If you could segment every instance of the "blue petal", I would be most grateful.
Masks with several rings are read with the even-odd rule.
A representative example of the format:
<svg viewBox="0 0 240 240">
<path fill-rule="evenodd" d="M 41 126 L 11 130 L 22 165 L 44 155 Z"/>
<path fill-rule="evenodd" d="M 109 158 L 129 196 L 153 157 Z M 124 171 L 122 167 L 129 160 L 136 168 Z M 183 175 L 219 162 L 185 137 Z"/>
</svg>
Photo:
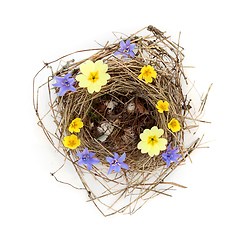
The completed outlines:
<svg viewBox="0 0 240 240">
<path fill-rule="evenodd" d="M 89 160 L 88 159 L 87 163 L 93 164 L 97 164 L 101 161 L 95 158 L 93 158 Z"/>
<path fill-rule="evenodd" d="M 78 165 L 82 165 L 86 163 L 81 159 L 77 162 Z"/>
<path fill-rule="evenodd" d="M 61 82 L 58 82 L 54 84 L 51 84 L 56 87 L 62 87 L 63 86 Z"/>
<path fill-rule="evenodd" d="M 89 157 L 91 158 L 97 153 L 89 153 Z"/>
<path fill-rule="evenodd" d="M 118 165 L 116 165 L 115 168 L 115 172 L 118 172 L 119 173 L 121 169 L 122 168 Z"/>
<path fill-rule="evenodd" d="M 168 168 L 170 164 L 170 160 L 168 159 L 166 160 L 167 166 Z"/>
<path fill-rule="evenodd" d="M 106 157 L 106 160 L 110 163 L 115 159 L 111 157 Z"/>
<path fill-rule="evenodd" d="M 135 56 L 133 52 L 131 51 L 130 50 L 129 55 L 134 58 L 135 58 Z"/>
<path fill-rule="evenodd" d="M 122 50 L 123 50 L 127 48 L 127 46 L 123 40 L 120 42 L 121 51 Z"/>
<path fill-rule="evenodd" d="M 117 160 L 121 163 L 125 160 L 126 156 L 126 155 L 125 151 L 120 158 Z"/>
<path fill-rule="evenodd" d="M 114 167 L 115 166 L 110 165 L 109 169 L 107 174 L 109 174 L 113 171 Z"/>
<path fill-rule="evenodd" d="M 135 44 L 131 44 L 129 47 L 130 52 L 131 51 L 134 50 L 135 46 Z"/>
<path fill-rule="evenodd" d="M 63 81 L 64 79 L 64 77 L 62 77 L 54 76 L 53 78 L 58 81 Z"/>
<path fill-rule="evenodd" d="M 126 46 L 130 46 L 130 39 L 127 39 L 126 42 Z"/>
<path fill-rule="evenodd" d="M 58 96 L 62 96 L 67 92 L 68 88 L 69 87 L 62 86 L 64 87 L 61 87 L 59 92 L 58 95 Z"/>
<path fill-rule="evenodd" d="M 66 74 L 64 77 L 65 79 L 69 79 L 68 78 L 73 76 L 69 73 L 70 74 Z"/>
<path fill-rule="evenodd" d="M 114 159 L 118 159 L 117 160 L 119 159 L 119 155 L 117 153 L 113 152 L 114 154 Z"/>
<path fill-rule="evenodd" d="M 89 152 L 87 146 L 83 151 L 83 155 L 89 155 Z"/>
<path fill-rule="evenodd" d="M 77 156 L 81 158 L 83 157 L 83 153 L 76 153 Z"/>
<path fill-rule="evenodd" d="M 121 163 L 121 167 L 125 169 L 129 170 L 129 166 L 127 164 L 123 163 Z"/>
<path fill-rule="evenodd" d="M 115 56 L 120 54 L 122 53 L 118 51 L 120 51 L 120 49 L 114 53 Z"/>
<path fill-rule="evenodd" d="M 72 91 L 76 91 L 78 90 L 74 87 L 73 86 L 69 86 L 68 90 Z"/>
<path fill-rule="evenodd" d="M 92 166 L 92 164 L 88 162 L 87 163 L 87 167 L 89 171 L 91 170 Z"/>
</svg>

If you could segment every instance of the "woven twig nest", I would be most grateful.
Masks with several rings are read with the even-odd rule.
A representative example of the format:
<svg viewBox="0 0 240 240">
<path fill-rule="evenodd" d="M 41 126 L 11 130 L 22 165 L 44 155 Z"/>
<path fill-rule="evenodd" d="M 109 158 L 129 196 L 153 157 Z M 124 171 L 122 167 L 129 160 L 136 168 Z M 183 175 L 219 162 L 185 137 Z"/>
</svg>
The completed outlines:
<svg viewBox="0 0 240 240">
<path fill-rule="evenodd" d="M 166 177 L 170 174 L 179 166 L 183 164 L 191 152 L 197 148 L 200 139 L 195 139 L 189 147 L 184 146 L 184 133 L 187 129 L 190 133 L 189 121 L 197 128 L 196 121 L 192 116 L 190 102 L 186 94 L 182 89 L 182 84 L 188 83 L 183 70 L 182 62 L 184 57 L 182 52 L 183 48 L 172 41 L 156 28 L 148 26 L 148 36 L 142 36 L 141 30 L 132 35 L 118 40 L 112 44 L 107 43 L 104 47 L 79 51 L 62 57 L 50 63 L 45 63 L 45 67 L 51 68 L 52 73 L 47 82 L 38 87 L 37 95 L 34 99 L 34 104 L 39 123 L 52 145 L 63 155 L 65 160 L 70 161 L 75 168 L 81 182 L 82 188 L 87 190 L 89 198 L 106 217 L 117 212 L 133 213 L 149 199 L 160 194 L 169 195 L 166 191 L 175 186 L 184 187 L 178 184 L 166 182 Z M 56 77 L 63 77 L 70 73 L 73 79 L 81 74 L 80 67 L 88 60 L 95 62 L 102 60 L 108 67 L 107 73 L 110 77 L 105 85 L 97 92 L 90 93 L 86 87 L 81 87 L 77 80 L 74 85 L 75 91 L 68 91 L 62 96 L 58 96 L 60 87 L 53 87 Z M 163 131 L 162 138 L 167 140 L 167 146 L 172 149 L 178 149 L 179 158 L 169 165 L 162 157 L 166 150 L 161 150 L 158 155 L 151 156 L 147 153 L 143 153 L 138 147 L 140 140 L 140 133 L 155 126 Z M 79 133 L 74 133 L 81 142 L 77 148 L 73 149 L 64 146 L 63 141 L 66 136 L 70 136 L 69 127 L 72 121 L 79 117 L 84 124 Z M 120 172 L 107 174 L 110 164 L 105 158 L 114 156 L 114 152 L 120 155 L 127 154 L 124 163 L 128 165 L 129 169 L 122 168 Z M 78 165 L 79 157 L 77 153 L 83 152 L 86 147 L 90 152 L 95 153 L 95 157 L 100 160 L 99 164 L 93 165 L 89 172 L 87 165 Z M 49 111 L 45 114 L 40 115 L 39 107 L 39 92 L 47 85 L 49 97 Z M 81 59 L 81 53 L 94 50 L 98 51 L 86 59 L 77 60 L 68 60 L 62 68 L 53 69 L 53 64 L 58 63 L 75 54 Z M 139 78 L 142 67 L 152 66 L 157 76 L 149 82 Z M 129 41 L 136 46 L 131 55 L 126 52 L 118 55 L 114 54 L 120 51 L 120 43 Z M 50 114 L 56 126 L 54 131 L 49 130 L 45 125 L 44 120 Z M 161 100 L 169 104 L 168 111 L 159 112 L 155 105 Z M 175 132 L 169 128 L 169 123 L 173 119 L 177 119 L 181 129 Z M 104 206 L 108 208 L 103 210 Z M 35 76 L 34 85 L 36 80 Z"/>
</svg>

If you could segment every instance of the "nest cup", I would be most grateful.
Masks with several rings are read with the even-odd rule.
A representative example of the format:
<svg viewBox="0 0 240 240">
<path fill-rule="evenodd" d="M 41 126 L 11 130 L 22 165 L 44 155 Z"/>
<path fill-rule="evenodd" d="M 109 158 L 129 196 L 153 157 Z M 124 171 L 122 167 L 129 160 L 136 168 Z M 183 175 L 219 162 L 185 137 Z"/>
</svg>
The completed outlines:
<svg viewBox="0 0 240 240">
<path fill-rule="evenodd" d="M 61 154 L 73 164 L 80 179 L 90 198 L 101 212 L 107 217 L 95 202 L 99 202 L 106 206 L 101 199 L 112 195 L 118 199 L 130 196 L 131 201 L 116 211 L 113 207 L 117 200 L 107 208 L 113 211 L 109 215 L 119 212 L 126 212 L 127 208 L 131 214 L 138 208 L 131 208 L 132 204 L 135 204 L 147 194 L 152 193 L 151 197 L 165 193 L 169 186 L 164 191 L 157 188 L 163 184 L 169 184 L 164 180 L 170 173 L 183 163 L 189 155 L 197 146 L 199 139 L 193 142 L 187 149 L 184 145 L 184 131 L 189 128 L 186 119 L 191 120 L 188 116 L 191 108 L 187 95 L 183 93 L 182 82 L 187 83 L 182 64 L 184 56 L 182 52 L 183 48 L 153 26 L 147 26 L 148 34 L 142 37 L 142 30 L 125 38 L 119 39 L 114 44 L 107 44 L 90 57 L 77 62 L 72 60 L 55 72 L 52 69 L 52 75 L 48 80 L 49 93 L 55 91 L 56 99 L 50 98 L 50 108 L 57 130 L 50 135 L 43 122 L 43 117 L 39 115 L 38 104 L 34 106 L 41 126 L 50 141 Z M 101 60 L 108 65 L 108 73 L 111 77 L 99 92 L 89 93 L 86 88 L 79 87 L 77 80 L 75 85 L 77 92 L 68 91 L 65 95 L 57 98 L 58 88 L 52 88 L 51 84 L 54 83 L 53 76 L 61 77 L 70 72 L 74 78 L 81 73 L 79 66 L 87 60 L 95 61 Z M 182 157 L 168 168 L 161 155 L 150 157 L 148 153 L 144 154 L 136 147 L 140 140 L 139 135 L 146 129 L 151 129 L 154 125 L 164 130 L 163 138 L 167 139 L 172 148 L 178 147 Z M 68 127 L 74 118 L 81 118 L 84 126 L 77 135 L 82 144 L 76 149 L 72 150 L 63 146 L 62 142 L 64 137 L 70 134 Z M 110 177 L 105 174 L 109 165 L 105 158 L 113 155 L 113 151 L 121 155 L 126 152 L 125 163 L 129 166 L 129 170 L 122 169 L 121 172 Z M 99 165 L 94 165 L 92 171 L 88 172 L 85 166 L 78 166 L 76 153 L 82 151 L 86 147 L 92 152 L 96 153 L 97 158 L 101 161 Z M 134 51 L 135 57 L 130 57 L 115 56 L 114 54 L 119 48 L 119 41 L 128 39 L 136 45 Z M 143 67 L 151 64 L 157 74 L 152 83 L 148 83 L 138 77 Z M 104 186 L 104 191 L 98 196 L 93 192 L 83 176 L 87 173 L 91 174 L 97 182 Z M 159 100 L 168 101 L 170 110 L 159 114 L 156 105 Z M 168 128 L 168 124 L 173 117 L 179 121 L 181 128 L 179 132 L 173 132 Z M 44 67 L 51 67 L 51 63 L 58 62 L 72 54 L 70 54 L 50 63 L 46 63 Z M 109 185 L 112 181 L 120 188 L 114 191 Z M 79 54 L 84 51 L 91 51 L 92 49 L 79 51 L 73 54 Z M 53 137 L 57 139 L 58 145 L 52 142 Z M 137 198 L 132 196 L 137 194 L 133 191 L 138 190 Z M 171 183 L 171 186 L 180 186 L 182 185 Z"/>
</svg>

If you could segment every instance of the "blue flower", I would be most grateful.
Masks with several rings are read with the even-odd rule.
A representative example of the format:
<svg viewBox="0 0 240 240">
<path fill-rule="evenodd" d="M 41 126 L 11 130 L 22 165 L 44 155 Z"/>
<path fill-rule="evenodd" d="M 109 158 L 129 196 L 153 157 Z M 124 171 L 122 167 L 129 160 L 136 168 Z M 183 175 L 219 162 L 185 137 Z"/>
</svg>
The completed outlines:
<svg viewBox="0 0 240 240">
<path fill-rule="evenodd" d="M 123 57 L 129 57 L 129 55 L 134 58 L 135 56 L 133 52 L 134 48 L 135 48 L 135 44 L 130 44 L 130 40 L 128 39 L 127 38 L 126 43 L 122 40 L 120 43 L 120 47 L 121 47 L 119 50 L 114 53 L 114 55 L 117 55 L 122 54 Z"/>
<path fill-rule="evenodd" d="M 114 170 L 116 172 L 120 172 L 121 168 L 125 168 L 125 169 L 129 170 L 129 166 L 126 164 L 122 162 L 124 161 L 126 157 L 126 153 L 124 153 L 120 158 L 118 154 L 114 152 L 114 157 L 106 157 L 106 159 L 110 164 L 110 166 L 107 174 L 109 174 Z"/>
<path fill-rule="evenodd" d="M 54 79 L 57 80 L 57 83 L 53 84 L 52 85 L 56 87 L 60 87 L 60 89 L 58 95 L 59 96 L 63 96 L 68 90 L 71 91 L 76 91 L 78 90 L 74 87 L 73 86 L 75 83 L 75 79 L 71 77 L 73 76 L 71 74 L 67 74 L 63 77 L 59 77 L 55 76 Z"/>
<path fill-rule="evenodd" d="M 176 153 L 179 151 L 178 148 L 178 147 L 174 149 L 171 149 L 171 148 L 170 144 L 169 144 L 165 153 L 162 153 L 162 157 L 165 162 L 166 160 L 167 166 L 168 168 L 169 166 L 171 161 L 174 162 L 178 163 L 176 162 L 178 162 L 177 159 L 181 157 L 181 155 Z"/>
<path fill-rule="evenodd" d="M 88 148 L 85 148 L 82 153 L 77 153 L 76 155 L 81 158 L 79 160 L 77 163 L 79 165 L 87 164 L 87 167 L 89 171 L 91 170 L 92 166 L 92 164 L 97 164 L 101 161 L 95 158 L 92 157 L 97 153 L 89 153 L 89 152 Z"/>
</svg>

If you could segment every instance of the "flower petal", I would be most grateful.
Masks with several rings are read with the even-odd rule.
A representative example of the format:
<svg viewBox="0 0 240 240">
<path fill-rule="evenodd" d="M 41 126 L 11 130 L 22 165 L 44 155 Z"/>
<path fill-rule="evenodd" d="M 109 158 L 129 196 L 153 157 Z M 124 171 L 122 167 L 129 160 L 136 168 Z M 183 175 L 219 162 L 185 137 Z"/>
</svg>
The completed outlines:
<svg viewBox="0 0 240 240">
<path fill-rule="evenodd" d="M 120 172 L 121 168 L 119 165 L 116 165 L 114 171 L 118 173 Z"/>
<path fill-rule="evenodd" d="M 76 76 L 76 80 L 79 81 L 79 86 L 82 87 L 88 87 L 91 83 L 92 82 L 88 80 L 88 77 L 82 74 Z"/>
<path fill-rule="evenodd" d="M 135 56 L 133 52 L 131 51 L 130 50 L 129 55 L 134 58 L 135 58 Z"/>
<path fill-rule="evenodd" d="M 141 149 L 142 154 L 143 153 L 147 153 L 149 150 L 151 146 L 150 144 L 146 144 L 148 143 L 144 141 L 140 141 L 137 146 L 138 149 Z"/>
<path fill-rule="evenodd" d="M 109 174 L 113 171 L 115 167 L 111 165 L 110 166 L 107 174 Z"/>
<path fill-rule="evenodd" d="M 148 154 L 152 157 L 155 155 L 159 155 L 160 151 L 160 149 L 155 145 L 156 146 L 151 146 L 148 152 Z"/>
<path fill-rule="evenodd" d="M 123 161 L 124 161 L 126 157 L 126 153 L 124 152 L 120 158 L 117 160 L 121 163 L 123 163 Z"/>
<path fill-rule="evenodd" d="M 93 158 L 87 161 L 91 164 L 97 164 L 101 161 L 95 158 Z"/>
<path fill-rule="evenodd" d="M 68 88 L 69 87 L 62 86 L 64 87 L 61 87 L 59 91 L 58 96 L 62 96 L 67 92 Z"/>
<path fill-rule="evenodd" d="M 105 73 L 104 74 L 100 74 L 99 77 L 99 78 L 96 82 L 96 84 L 100 85 L 98 86 L 103 86 L 107 84 L 107 80 L 110 79 L 110 75 Z"/>
<path fill-rule="evenodd" d="M 158 127 L 157 126 L 153 126 L 151 129 L 151 134 L 156 135 L 157 139 L 158 138 L 163 135 L 164 131 L 163 129 L 158 129 Z"/>
<path fill-rule="evenodd" d="M 106 157 L 106 160 L 110 163 L 115 159 L 111 157 Z"/>
<path fill-rule="evenodd" d="M 87 165 L 87 167 L 89 171 L 91 170 L 92 166 L 92 165 L 88 160 Z"/>
<path fill-rule="evenodd" d="M 148 141 L 148 138 L 151 134 L 151 130 L 150 129 L 146 129 L 143 131 L 144 132 L 140 134 L 140 139 L 143 141 Z"/>
<path fill-rule="evenodd" d="M 127 39 L 126 42 L 126 46 L 129 46 L 130 44 L 130 39 Z"/>
<path fill-rule="evenodd" d="M 81 72 L 86 76 L 89 76 L 90 72 L 96 71 L 95 70 L 95 66 L 93 62 L 89 60 L 87 60 L 86 63 L 81 64 L 80 67 Z"/>
<path fill-rule="evenodd" d="M 95 71 L 97 71 L 100 73 L 98 74 L 106 73 L 108 69 L 108 65 L 107 64 L 103 64 L 103 61 L 101 60 L 99 60 L 95 62 Z"/>
<path fill-rule="evenodd" d="M 83 155 L 88 155 L 89 153 L 87 146 L 83 151 Z"/>
<path fill-rule="evenodd" d="M 113 151 L 114 155 L 114 159 L 117 159 L 118 161 L 119 157 L 118 153 L 114 152 Z"/>
<path fill-rule="evenodd" d="M 100 86 L 96 83 L 91 83 L 87 88 L 89 93 L 93 93 L 94 91 L 99 92 L 101 88 L 101 86 Z"/>
<path fill-rule="evenodd" d="M 77 163 L 78 165 L 82 165 L 85 164 L 85 160 L 84 162 L 81 158 Z"/>
<path fill-rule="evenodd" d="M 167 140 L 163 138 L 158 139 L 158 142 L 155 144 L 159 147 L 157 148 L 162 151 L 166 149 Z"/>
<path fill-rule="evenodd" d="M 127 48 L 126 43 L 122 40 L 120 43 L 121 51 L 122 51 Z"/>
<path fill-rule="evenodd" d="M 121 167 L 125 169 L 129 170 L 129 166 L 127 164 L 123 163 L 121 163 Z"/>
<path fill-rule="evenodd" d="M 129 47 L 130 52 L 131 51 L 135 49 L 135 44 L 131 44 Z"/>
</svg>

